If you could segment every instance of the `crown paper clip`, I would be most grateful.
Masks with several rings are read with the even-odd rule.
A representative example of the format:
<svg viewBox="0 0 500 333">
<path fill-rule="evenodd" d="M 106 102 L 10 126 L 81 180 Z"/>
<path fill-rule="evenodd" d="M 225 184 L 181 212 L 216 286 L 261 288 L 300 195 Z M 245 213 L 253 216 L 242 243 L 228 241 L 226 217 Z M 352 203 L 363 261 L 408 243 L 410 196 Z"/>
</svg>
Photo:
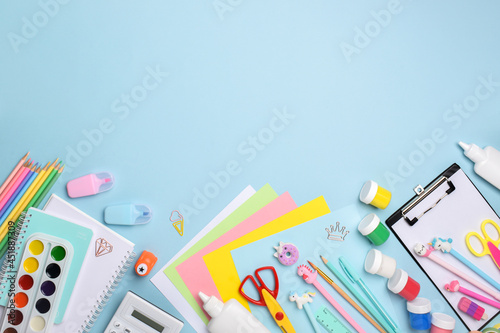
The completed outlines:
<svg viewBox="0 0 500 333">
<path fill-rule="evenodd" d="M 330 225 L 330 230 L 329 228 L 325 228 L 326 232 L 328 233 L 327 238 L 327 239 L 337 241 L 344 241 L 346 236 L 350 233 L 349 232 L 344 225 L 341 229 L 340 227 L 340 222 L 336 222 L 335 228 L 333 225 Z"/>
</svg>

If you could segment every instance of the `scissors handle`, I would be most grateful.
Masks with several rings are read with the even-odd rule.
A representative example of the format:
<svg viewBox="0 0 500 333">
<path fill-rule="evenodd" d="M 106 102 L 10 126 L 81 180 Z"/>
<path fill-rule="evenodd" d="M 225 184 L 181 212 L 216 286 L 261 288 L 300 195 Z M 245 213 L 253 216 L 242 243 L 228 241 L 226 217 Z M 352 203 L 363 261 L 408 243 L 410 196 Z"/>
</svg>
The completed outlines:
<svg viewBox="0 0 500 333">
<path fill-rule="evenodd" d="M 489 252 L 487 245 L 487 241 L 476 232 L 469 232 L 466 236 L 466 244 L 470 252 L 474 255 L 478 257 L 481 257 L 486 255 L 490 253 Z M 481 252 L 477 252 L 472 246 L 470 240 L 472 237 L 476 237 L 478 239 L 482 246 L 482 250 Z"/>
<path fill-rule="evenodd" d="M 240 294 L 248 301 L 253 304 L 261 306 L 265 306 L 266 305 L 262 295 L 262 287 L 258 286 L 256 281 L 252 275 L 247 275 L 240 285 L 239 290 Z M 258 291 L 260 296 L 259 300 L 254 299 L 248 296 L 243 290 L 244 285 L 245 285 L 249 279 Z"/>
<path fill-rule="evenodd" d="M 500 226 L 496 223 L 493 221 L 489 219 L 485 220 L 484 220 L 481 225 L 481 229 L 484 235 L 486 240 L 496 245 L 497 247 L 500 243 Z M 488 233 L 486 229 L 486 225 L 488 225 L 488 224 L 493 226 L 495 228 L 498 235 L 498 238 L 495 240 L 492 239 Z"/>
<path fill-rule="evenodd" d="M 261 286 L 265 289 L 275 298 L 277 298 L 279 291 L 279 281 L 276 270 L 273 266 L 266 266 L 260 268 L 255 271 L 255 275 Z M 275 284 L 274 290 L 272 290 L 267 286 L 263 280 L 260 275 L 260 272 L 265 271 L 267 270 L 271 270 L 273 272 Z"/>
<path fill-rule="evenodd" d="M 276 299 L 279 291 L 279 282 L 276 271 L 275 271 L 274 267 L 270 266 L 266 266 L 260 268 L 255 271 L 255 275 L 257 278 L 257 282 L 252 275 L 247 275 L 241 283 L 239 289 L 240 294 L 248 301 L 256 305 L 265 306 L 266 304 L 263 294 L 263 290 L 266 290 L 272 297 Z M 275 285 L 274 290 L 272 290 L 268 287 L 260 276 L 260 272 L 264 271 L 266 270 L 270 270 L 274 273 Z M 250 297 L 244 292 L 243 288 L 246 283 L 249 279 L 255 287 L 259 293 L 260 298 L 258 300 Z"/>
</svg>

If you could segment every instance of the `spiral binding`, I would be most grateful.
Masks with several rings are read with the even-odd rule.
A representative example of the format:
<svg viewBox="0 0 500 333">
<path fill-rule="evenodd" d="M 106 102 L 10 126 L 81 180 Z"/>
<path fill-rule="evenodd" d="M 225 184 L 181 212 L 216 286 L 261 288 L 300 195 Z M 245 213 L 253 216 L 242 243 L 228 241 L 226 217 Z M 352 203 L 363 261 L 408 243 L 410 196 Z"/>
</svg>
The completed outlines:
<svg viewBox="0 0 500 333">
<path fill-rule="evenodd" d="M 14 231 L 14 250 L 12 254 L 14 255 L 14 259 L 19 257 L 19 250 L 21 249 L 21 245 L 24 239 L 24 234 L 26 233 L 26 229 L 30 221 L 29 218 L 33 215 L 22 212 L 20 217 L 19 217 L 17 225 Z M 9 255 L 5 258 L 0 271 L 0 298 L 2 298 L 7 284 L 6 285 L 5 275 L 10 264 L 8 259 L 11 254 L 8 250 L 7 254 Z M 5 236 L 8 237 L 9 233 Z"/>
<path fill-rule="evenodd" d="M 115 271 L 116 275 L 113 275 L 110 283 L 99 297 L 96 304 L 79 330 L 78 333 L 88 333 L 94 325 L 97 319 L 103 310 L 105 306 L 120 283 L 124 275 L 132 263 L 136 254 L 133 252 L 127 251 L 127 254 L 121 262 L 121 266 L 118 266 L 118 271 Z"/>
</svg>

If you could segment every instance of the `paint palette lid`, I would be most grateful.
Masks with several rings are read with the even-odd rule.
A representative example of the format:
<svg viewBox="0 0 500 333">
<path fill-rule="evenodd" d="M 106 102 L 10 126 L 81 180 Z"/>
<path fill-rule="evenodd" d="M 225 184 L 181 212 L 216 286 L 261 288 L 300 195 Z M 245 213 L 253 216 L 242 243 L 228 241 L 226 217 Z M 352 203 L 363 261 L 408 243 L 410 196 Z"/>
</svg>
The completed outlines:
<svg viewBox="0 0 500 333">
<path fill-rule="evenodd" d="M 152 218 L 152 211 L 147 205 L 131 204 L 121 204 L 119 205 L 114 205 L 106 207 L 104 214 L 104 221 L 109 224 L 122 225 L 136 225 L 148 223 Z"/>
</svg>

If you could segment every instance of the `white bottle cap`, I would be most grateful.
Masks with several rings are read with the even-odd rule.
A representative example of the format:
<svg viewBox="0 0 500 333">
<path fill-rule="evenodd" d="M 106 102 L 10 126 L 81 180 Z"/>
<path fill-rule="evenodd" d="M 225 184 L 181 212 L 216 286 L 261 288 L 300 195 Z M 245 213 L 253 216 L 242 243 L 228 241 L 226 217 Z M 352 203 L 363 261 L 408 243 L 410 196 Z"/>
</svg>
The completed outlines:
<svg viewBox="0 0 500 333">
<path fill-rule="evenodd" d="M 378 270 L 379 270 L 381 265 L 382 265 L 382 253 L 379 251 L 375 249 L 371 249 L 367 254 L 365 260 L 364 267 L 367 272 L 371 274 L 377 274 Z"/>
<path fill-rule="evenodd" d="M 378 189 L 378 184 L 372 180 L 368 180 L 363 186 L 360 193 L 360 199 L 363 203 L 368 204 L 370 204 L 373 200 L 374 199 Z"/>
<path fill-rule="evenodd" d="M 432 315 L 431 324 L 439 328 L 447 330 L 453 330 L 455 327 L 455 319 L 448 315 L 441 313 L 432 313 L 431 317 Z"/>
<path fill-rule="evenodd" d="M 358 226 L 358 231 L 364 236 L 371 234 L 377 227 L 380 223 L 380 219 L 376 214 L 372 213 L 362 219 Z"/>
<path fill-rule="evenodd" d="M 403 290 L 406 285 L 408 281 L 408 273 L 401 269 L 397 269 L 393 276 L 389 279 L 387 287 L 389 287 L 387 288 L 393 292 L 393 293 L 398 294 Z"/>
<path fill-rule="evenodd" d="M 371 274 L 377 274 L 387 278 L 391 278 L 396 270 L 396 262 L 393 258 L 386 256 L 380 251 L 375 249 L 371 249 L 367 254 L 365 260 L 364 267 L 367 272 Z"/>
<path fill-rule="evenodd" d="M 204 303 L 203 307 L 205 310 L 212 318 L 217 316 L 221 313 L 224 306 L 224 303 L 218 299 L 214 296 L 209 297 L 202 292 L 200 291 L 198 295 Z"/>
<path fill-rule="evenodd" d="M 428 299 L 424 298 L 420 298 L 418 297 L 413 300 L 414 301 L 408 302 L 407 303 L 407 311 L 416 314 L 421 314 L 430 313 L 432 308 L 431 307 L 431 303 Z"/>
<path fill-rule="evenodd" d="M 478 146 L 474 144 L 470 144 L 470 145 L 463 142 L 459 142 L 459 144 L 464 150 L 464 154 L 470 159 L 474 162 L 477 163 L 486 160 L 487 158 L 486 152 L 481 148 Z"/>
</svg>

